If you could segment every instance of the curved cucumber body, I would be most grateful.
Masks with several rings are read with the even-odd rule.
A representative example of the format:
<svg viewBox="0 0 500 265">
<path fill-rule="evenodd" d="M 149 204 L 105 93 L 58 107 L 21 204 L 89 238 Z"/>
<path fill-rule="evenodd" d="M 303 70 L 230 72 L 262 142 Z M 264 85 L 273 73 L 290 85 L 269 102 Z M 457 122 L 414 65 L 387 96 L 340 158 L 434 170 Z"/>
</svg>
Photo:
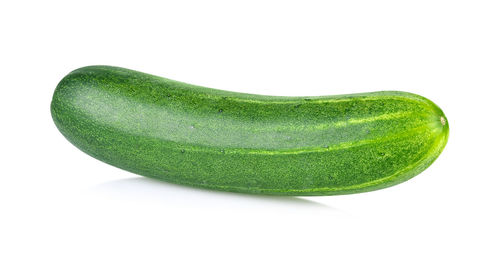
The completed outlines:
<svg viewBox="0 0 500 265">
<path fill-rule="evenodd" d="M 438 157 L 447 142 L 449 127 L 443 112 L 431 101 L 415 94 L 393 91 L 318 97 L 282 97 L 245 94 L 200 87 L 117 67 L 103 66 L 90 66 L 75 70 L 62 79 L 55 90 L 51 106 L 52 117 L 59 130 L 73 144 L 88 154 L 111 165 L 142 175 L 175 183 L 214 189 L 241 192 L 286 195 L 328 195 L 364 192 L 388 187 L 407 180 L 423 171 Z"/>
</svg>

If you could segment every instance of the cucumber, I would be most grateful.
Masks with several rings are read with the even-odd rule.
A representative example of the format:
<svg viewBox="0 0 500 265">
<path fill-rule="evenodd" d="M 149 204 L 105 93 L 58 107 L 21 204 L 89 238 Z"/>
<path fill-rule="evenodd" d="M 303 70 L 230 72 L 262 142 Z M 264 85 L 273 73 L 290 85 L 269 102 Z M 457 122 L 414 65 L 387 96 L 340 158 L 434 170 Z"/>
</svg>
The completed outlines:
<svg viewBox="0 0 500 265">
<path fill-rule="evenodd" d="M 192 85 L 122 68 L 107 66 L 89 66 L 72 71 L 60 81 L 54 93 L 51 105 L 51 114 L 58 129 L 75 146 L 95 158 L 122 169 L 145 176 L 185 185 L 236 192 L 284 195 L 331 195 L 364 192 L 384 188 L 406 181 L 426 169 L 440 154 L 447 142 L 449 129 L 448 122 L 442 110 L 428 99 L 414 94 L 396 91 L 386 91 L 345 95 L 310 97 L 286 97 L 255 95 L 225 91 Z"/>
</svg>

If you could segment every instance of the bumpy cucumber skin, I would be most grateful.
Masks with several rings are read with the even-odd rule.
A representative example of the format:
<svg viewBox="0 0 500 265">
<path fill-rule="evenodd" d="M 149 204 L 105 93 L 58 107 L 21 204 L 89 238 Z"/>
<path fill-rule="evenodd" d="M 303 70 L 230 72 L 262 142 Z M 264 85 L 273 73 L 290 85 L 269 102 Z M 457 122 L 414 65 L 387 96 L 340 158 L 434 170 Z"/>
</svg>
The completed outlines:
<svg viewBox="0 0 500 265">
<path fill-rule="evenodd" d="M 52 117 L 58 129 L 73 144 L 86 153 L 104 162 L 134 173 L 174 183 L 227 191 L 281 195 L 332 195 L 365 192 L 388 187 L 406 181 L 426 169 L 439 156 L 447 142 L 449 129 L 448 122 L 442 110 L 428 99 L 407 92 L 389 91 L 335 96 L 307 97 L 282 97 L 245 94 L 212 89 L 183 83 L 126 69 L 107 66 L 89 66 L 75 70 L 62 79 L 55 90 L 51 105 Z"/>
</svg>

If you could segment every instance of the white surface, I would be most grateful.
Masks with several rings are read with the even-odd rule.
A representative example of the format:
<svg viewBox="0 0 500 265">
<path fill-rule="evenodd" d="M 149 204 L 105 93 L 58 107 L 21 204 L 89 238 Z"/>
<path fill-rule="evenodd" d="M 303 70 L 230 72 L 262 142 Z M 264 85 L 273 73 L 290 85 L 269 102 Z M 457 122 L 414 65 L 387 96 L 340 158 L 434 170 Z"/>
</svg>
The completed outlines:
<svg viewBox="0 0 500 265">
<path fill-rule="evenodd" d="M 0 229 L 0 264 L 359 264 L 499 264 L 500 219 L 498 210 L 500 179 L 499 168 L 500 8 L 498 1 L 250 1 L 244 4 L 233 1 L 113 1 L 3 1 L 0 5 L 1 128 Z M 298 198 L 254 196 L 194 189 L 151 180 L 111 167 L 84 154 L 63 138 L 51 120 L 49 106 L 53 90 L 60 79 L 72 69 L 92 64 L 105 64 L 125 67 L 199 85 L 241 92 L 278 95 L 323 95 L 398 89 L 420 94 L 436 102 L 445 111 L 450 123 L 450 138 L 444 152 L 429 169 L 406 183 L 387 189 L 369 193 L 344 196 Z"/>
</svg>

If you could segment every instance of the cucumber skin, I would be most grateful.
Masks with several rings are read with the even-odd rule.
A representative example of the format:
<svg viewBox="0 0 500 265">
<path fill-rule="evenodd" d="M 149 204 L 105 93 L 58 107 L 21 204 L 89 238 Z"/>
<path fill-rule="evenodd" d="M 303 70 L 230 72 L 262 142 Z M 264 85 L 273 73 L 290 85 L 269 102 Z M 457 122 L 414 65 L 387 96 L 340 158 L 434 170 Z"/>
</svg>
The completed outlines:
<svg viewBox="0 0 500 265">
<path fill-rule="evenodd" d="M 388 187 L 408 180 L 430 166 L 443 150 L 448 138 L 448 121 L 439 107 L 426 98 L 406 92 L 390 91 L 345 95 L 313 97 L 282 97 L 245 94 L 200 87 L 122 68 L 107 66 L 88 66 L 73 71 L 62 79 L 55 90 L 51 105 L 52 117 L 58 129 L 71 143 L 86 153 L 104 162 L 134 173 L 174 183 L 226 191 L 280 195 L 332 195 L 365 192 Z"/>
</svg>

